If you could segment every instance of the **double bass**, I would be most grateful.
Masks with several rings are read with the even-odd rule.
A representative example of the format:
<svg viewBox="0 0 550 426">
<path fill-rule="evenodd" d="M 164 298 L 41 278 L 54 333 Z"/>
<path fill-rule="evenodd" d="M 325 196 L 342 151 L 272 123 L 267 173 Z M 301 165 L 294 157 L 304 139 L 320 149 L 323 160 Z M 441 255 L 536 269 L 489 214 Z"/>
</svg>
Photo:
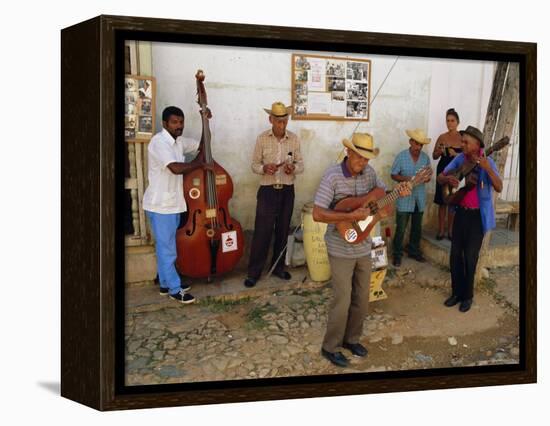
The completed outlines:
<svg viewBox="0 0 550 426">
<path fill-rule="evenodd" d="M 207 98 L 204 84 L 205 76 L 202 70 L 198 70 L 196 74 L 197 93 L 202 123 L 202 133 L 197 156 L 194 160 L 211 166 L 210 168 L 200 167 L 183 176 L 183 188 L 188 210 L 188 217 L 185 225 L 178 230 L 176 236 L 177 254 L 176 267 L 181 274 L 195 278 L 207 278 L 210 283 L 214 276 L 225 273 L 233 269 L 242 256 L 244 247 L 244 240 L 241 226 L 239 222 L 231 217 L 228 207 L 228 203 L 233 193 L 233 184 L 228 172 L 213 159 L 211 147 L 211 135 L 209 124 L 211 113 L 207 105 Z"/>
</svg>

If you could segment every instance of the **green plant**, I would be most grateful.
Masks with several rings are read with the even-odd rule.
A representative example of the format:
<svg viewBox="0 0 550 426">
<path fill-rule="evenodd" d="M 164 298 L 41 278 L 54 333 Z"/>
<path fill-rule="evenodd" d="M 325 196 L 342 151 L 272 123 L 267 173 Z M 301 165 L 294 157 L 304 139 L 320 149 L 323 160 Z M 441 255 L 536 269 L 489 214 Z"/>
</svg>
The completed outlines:
<svg viewBox="0 0 550 426">
<path fill-rule="evenodd" d="M 247 315 L 247 326 L 252 329 L 263 329 L 268 325 L 267 321 L 262 318 L 266 314 L 275 312 L 277 311 L 276 307 L 270 304 L 266 304 L 268 305 L 260 306 L 256 307 L 249 311 Z"/>
<path fill-rule="evenodd" d="M 251 297 L 246 297 L 238 299 L 233 300 L 227 299 L 222 299 L 209 296 L 205 298 L 199 300 L 199 305 L 208 309 L 213 312 L 227 312 L 238 306 L 247 304 L 251 301 Z"/>
</svg>

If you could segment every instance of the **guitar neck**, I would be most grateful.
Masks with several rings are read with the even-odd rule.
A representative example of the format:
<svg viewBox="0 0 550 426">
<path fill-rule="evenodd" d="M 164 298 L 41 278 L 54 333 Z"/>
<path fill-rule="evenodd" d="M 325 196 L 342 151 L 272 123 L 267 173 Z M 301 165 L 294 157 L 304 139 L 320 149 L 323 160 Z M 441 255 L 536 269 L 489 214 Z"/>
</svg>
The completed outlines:
<svg viewBox="0 0 550 426">
<path fill-rule="evenodd" d="M 378 200 L 377 203 L 378 208 L 383 208 L 388 205 L 394 203 L 399 197 L 399 192 L 397 189 L 393 189 L 390 193 Z M 417 182 L 413 180 L 409 182 L 411 182 L 413 188 L 418 185 L 418 182 Z"/>
</svg>

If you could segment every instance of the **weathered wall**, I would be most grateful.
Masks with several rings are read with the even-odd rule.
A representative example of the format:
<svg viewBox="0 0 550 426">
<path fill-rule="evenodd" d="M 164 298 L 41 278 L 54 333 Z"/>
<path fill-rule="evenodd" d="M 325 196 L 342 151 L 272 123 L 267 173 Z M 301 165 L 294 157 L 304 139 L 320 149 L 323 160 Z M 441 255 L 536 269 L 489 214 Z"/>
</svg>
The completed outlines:
<svg viewBox="0 0 550 426">
<path fill-rule="evenodd" d="M 235 184 L 235 191 L 230 207 L 232 215 L 238 219 L 246 230 L 253 228 L 256 201 L 255 196 L 260 178 L 250 170 L 250 160 L 257 134 L 269 127 L 268 116 L 263 110 L 275 101 L 291 102 L 291 51 L 263 49 L 220 47 L 159 43 L 152 43 L 152 74 L 157 80 L 157 129 L 161 128 L 161 114 L 164 107 L 174 105 L 181 107 L 186 115 L 185 136 L 201 138 L 201 123 L 196 102 L 196 87 L 194 75 L 199 68 L 205 71 L 209 107 L 213 113 L 211 125 L 214 158 L 229 172 Z M 440 61 L 401 57 L 372 105 L 370 121 L 359 124 L 358 131 L 371 133 L 381 150 L 380 156 L 372 163 L 386 184 L 392 186 L 389 173 L 395 154 L 408 147 L 405 129 L 419 127 L 429 130 L 433 139 L 445 129 L 444 112 L 448 105 L 478 118 L 477 124 L 482 121 L 480 113 L 490 90 L 486 85 L 487 64 L 468 61 L 467 65 L 453 67 Z M 324 121 L 290 121 L 287 128 L 300 136 L 306 171 L 296 181 L 296 198 L 293 224 L 299 223 L 302 206 L 313 199 L 319 181 L 326 167 L 335 162 L 342 148 L 341 139 L 350 137 L 358 122 Z M 372 59 L 371 101 L 395 60 L 393 56 L 347 54 L 338 52 L 332 55 Z M 431 155 L 432 144 L 427 149 Z"/>
</svg>

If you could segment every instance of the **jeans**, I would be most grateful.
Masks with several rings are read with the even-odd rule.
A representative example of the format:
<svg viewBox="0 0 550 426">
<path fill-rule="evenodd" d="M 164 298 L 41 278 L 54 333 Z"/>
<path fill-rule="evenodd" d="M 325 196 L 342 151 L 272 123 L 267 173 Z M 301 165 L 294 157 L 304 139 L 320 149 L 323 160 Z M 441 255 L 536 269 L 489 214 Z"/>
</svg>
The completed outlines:
<svg viewBox="0 0 550 426">
<path fill-rule="evenodd" d="M 408 249 L 409 255 L 414 256 L 421 255 L 420 246 L 420 242 L 422 230 L 422 224 L 423 212 L 419 211 L 417 205 L 414 212 L 402 212 L 396 211 L 396 225 L 395 236 L 393 242 L 393 257 L 402 257 L 403 249 L 403 240 L 409 217 L 411 217 L 411 225 Z"/>
<path fill-rule="evenodd" d="M 176 294 L 180 291 L 181 285 L 181 281 L 178 273 L 175 267 L 175 263 L 177 255 L 176 246 L 176 234 L 180 221 L 180 213 L 170 214 L 163 214 L 146 211 L 147 216 L 150 220 L 153 233 L 156 241 L 155 245 L 157 262 L 157 268 L 159 277 L 160 287 L 164 288 L 168 288 L 170 294 Z"/>
</svg>

